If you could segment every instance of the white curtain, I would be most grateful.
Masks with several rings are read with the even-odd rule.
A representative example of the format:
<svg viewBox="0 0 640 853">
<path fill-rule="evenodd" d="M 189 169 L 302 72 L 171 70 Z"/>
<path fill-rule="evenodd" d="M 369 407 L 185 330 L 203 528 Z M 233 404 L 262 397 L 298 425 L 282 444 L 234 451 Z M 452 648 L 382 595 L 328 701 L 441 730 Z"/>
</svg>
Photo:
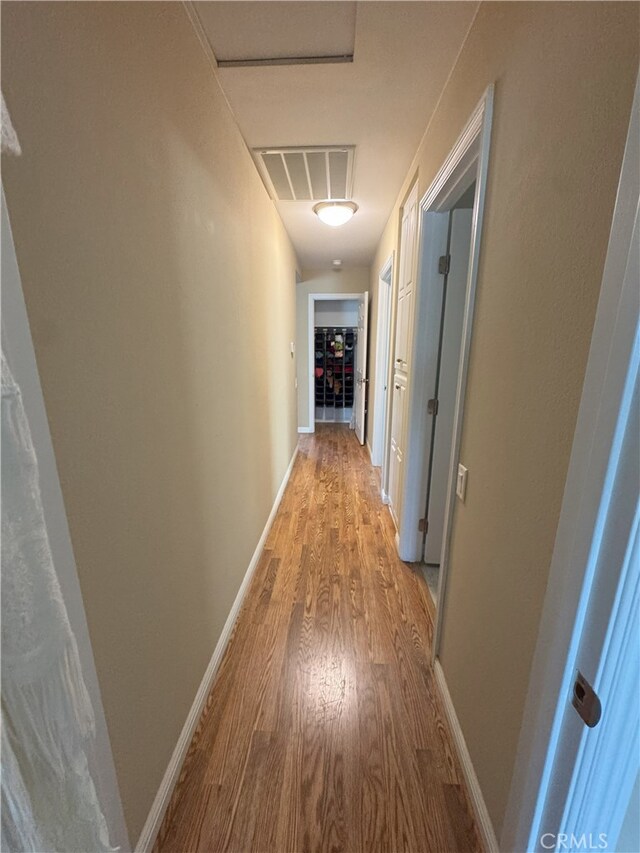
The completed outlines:
<svg viewBox="0 0 640 853">
<path fill-rule="evenodd" d="M 95 729 L 93 712 L 82 674 L 76 642 L 71 628 L 54 566 L 43 513 L 36 458 L 21 395 L 2 353 L 1 391 L 2 509 L 2 596 L 1 613 L 2 721 L 1 846 L 6 853 L 21 851 L 95 853 L 112 850 L 85 752 Z"/>
</svg>

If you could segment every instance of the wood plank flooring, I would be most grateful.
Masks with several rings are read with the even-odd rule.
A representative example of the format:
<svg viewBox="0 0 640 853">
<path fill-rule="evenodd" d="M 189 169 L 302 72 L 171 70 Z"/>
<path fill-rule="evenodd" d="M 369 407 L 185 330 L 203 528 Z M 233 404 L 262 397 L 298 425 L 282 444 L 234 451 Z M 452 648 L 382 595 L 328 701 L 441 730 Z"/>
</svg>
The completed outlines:
<svg viewBox="0 0 640 853">
<path fill-rule="evenodd" d="M 303 436 L 293 472 L 187 757 L 153 853 L 199 851 L 298 853 L 317 851 L 444 853 L 482 850 L 429 663 L 434 611 L 424 579 L 396 556 L 393 522 L 379 498 L 379 484 L 366 452 L 346 426 L 321 426 L 315 435 Z"/>
</svg>

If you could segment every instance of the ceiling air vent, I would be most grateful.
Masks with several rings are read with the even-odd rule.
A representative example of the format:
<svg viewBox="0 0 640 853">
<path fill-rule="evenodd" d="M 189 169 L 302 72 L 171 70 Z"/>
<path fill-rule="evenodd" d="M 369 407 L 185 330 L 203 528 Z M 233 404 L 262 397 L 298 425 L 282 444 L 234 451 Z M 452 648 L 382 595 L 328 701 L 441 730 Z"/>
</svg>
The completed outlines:
<svg viewBox="0 0 640 853">
<path fill-rule="evenodd" d="M 280 148 L 255 149 L 254 152 L 261 168 L 262 175 L 273 198 L 282 201 L 316 201 L 332 199 L 351 199 L 354 146 L 328 146 L 330 147 Z"/>
</svg>

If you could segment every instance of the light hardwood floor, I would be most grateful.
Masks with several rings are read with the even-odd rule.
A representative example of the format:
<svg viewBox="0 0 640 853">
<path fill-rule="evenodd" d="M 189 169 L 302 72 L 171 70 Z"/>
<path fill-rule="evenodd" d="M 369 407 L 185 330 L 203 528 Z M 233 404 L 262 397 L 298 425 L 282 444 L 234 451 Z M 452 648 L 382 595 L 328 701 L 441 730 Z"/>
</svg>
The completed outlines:
<svg viewBox="0 0 640 853">
<path fill-rule="evenodd" d="M 379 484 L 366 452 L 346 426 L 321 426 L 315 435 L 302 437 L 293 472 L 189 752 L 154 851 L 217 851 L 277 853 L 312 851 L 445 853 L 482 850 L 429 662 L 433 623 L 433 606 L 424 579 L 396 556 L 391 516 L 379 499 Z"/>
</svg>

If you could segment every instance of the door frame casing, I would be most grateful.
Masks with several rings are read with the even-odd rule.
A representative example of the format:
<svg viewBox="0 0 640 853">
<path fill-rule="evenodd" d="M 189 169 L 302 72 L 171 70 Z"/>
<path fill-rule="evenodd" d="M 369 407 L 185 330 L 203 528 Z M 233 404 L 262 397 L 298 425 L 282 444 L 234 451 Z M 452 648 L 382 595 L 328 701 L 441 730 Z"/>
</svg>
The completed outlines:
<svg viewBox="0 0 640 853">
<path fill-rule="evenodd" d="M 354 355 L 354 404 L 353 408 L 354 422 L 354 432 L 359 442 L 363 447 L 367 442 L 368 389 L 369 380 L 368 375 L 368 331 L 369 309 L 369 290 L 363 292 L 358 309 L 358 324 L 356 338 L 356 347 Z M 362 405 L 361 414 L 361 428 L 360 433 L 358 416 L 360 408 L 360 401 Z M 362 319 L 362 329 L 360 324 Z"/>
<path fill-rule="evenodd" d="M 387 425 L 388 397 L 390 381 L 389 376 L 391 345 L 391 327 L 393 283 L 395 252 L 392 252 L 378 273 L 378 280 L 376 344 L 376 362 L 375 405 L 373 421 L 373 440 L 371 448 L 371 457 L 372 465 L 382 467 L 381 476 L 381 486 L 383 497 L 386 492 L 386 480 L 388 465 L 387 442 Z M 382 291 L 386 294 L 384 304 L 381 298 Z M 384 364 L 384 370 L 379 368 Z"/>
<path fill-rule="evenodd" d="M 625 397 L 624 390 L 637 332 L 638 305 L 637 281 L 630 286 L 627 265 L 631 260 L 637 263 L 632 240 L 640 215 L 640 177 L 637 166 L 640 155 L 640 76 L 637 80 L 592 337 L 539 630 L 501 840 L 501 849 L 526 850 L 536 841 L 551 779 L 567 698 L 573 681 L 576 658 L 584 631 L 588 604 L 595 577 L 594 547 L 603 504 L 612 497 L 606 494 L 607 475 L 617 462 L 615 434 Z"/>
<path fill-rule="evenodd" d="M 360 301 L 368 290 L 357 293 L 326 292 L 320 293 L 312 293 L 308 295 L 308 369 L 309 385 L 308 404 L 309 426 L 307 432 L 315 433 L 315 373 L 314 369 L 315 357 L 314 337 L 315 329 L 315 301 Z"/>
<path fill-rule="evenodd" d="M 426 321 L 427 296 L 442 291 L 442 277 L 438 272 L 438 258 L 446 244 L 447 229 L 443 224 L 447 214 L 461 195 L 475 180 L 476 186 L 460 358 L 457 380 L 455 410 L 439 577 L 438 608 L 433 647 L 433 661 L 437 656 L 442 628 L 452 520 L 455 507 L 455 475 L 459 457 L 479 260 L 489 157 L 494 91 L 492 84 L 485 91 L 463 130 L 419 204 L 418 213 L 418 270 L 416 280 L 416 300 L 413 322 L 411 368 L 409 376 L 405 475 L 398 545 L 400 559 L 417 562 L 421 558 L 422 538 L 418 525 L 424 506 L 428 469 L 427 436 L 430 430 L 432 416 L 427 413 L 429 391 L 425 379 L 429 364 L 431 341 L 427 341 L 422 328 Z"/>
</svg>

